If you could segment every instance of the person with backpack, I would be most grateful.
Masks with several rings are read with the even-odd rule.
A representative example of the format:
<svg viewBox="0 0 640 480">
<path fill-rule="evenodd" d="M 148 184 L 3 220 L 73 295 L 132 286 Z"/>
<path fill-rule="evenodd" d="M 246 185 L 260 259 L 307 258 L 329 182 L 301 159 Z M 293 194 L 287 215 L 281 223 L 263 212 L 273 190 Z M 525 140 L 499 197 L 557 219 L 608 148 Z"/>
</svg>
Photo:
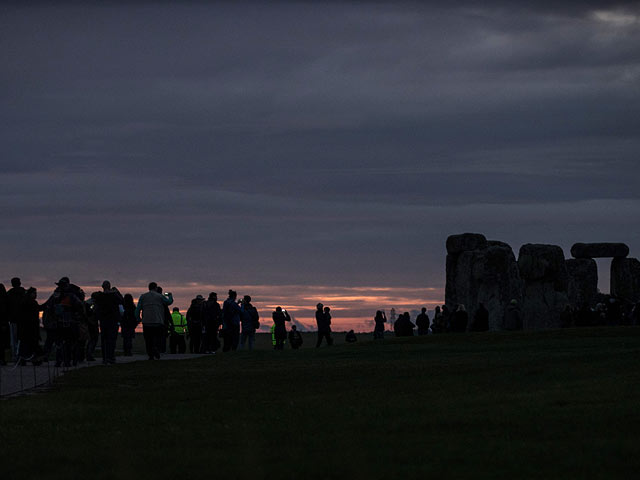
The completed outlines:
<svg viewBox="0 0 640 480">
<path fill-rule="evenodd" d="M 248 341 L 248 349 L 252 351 L 255 338 L 255 334 L 260 325 L 259 320 L 259 314 L 256 308 L 251 303 L 251 298 L 249 295 L 245 295 L 240 306 L 241 310 L 241 321 L 242 331 L 239 344 L 240 348 L 243 348 Z"/>
<path fill-rule="evenodd" d="M 76 285 L 71 283 L 69 277 L 62 277 L 56 284 L 56 289 L 43 306 L 48 315 L 52 315 L 56 322 L 56 361 L 55 366 L 59 367 L 64 364 L 65 367 L 70 367 L 72 363 L 77 365 L 78 357 L 77 346 L 79 323 L 84 316 L 84 292 Z"/>
<path fill-rule="evenodd" d="M 187 312 L 186 317 L 189 339 L 189 353 L 200 353 L 202 344 L 204 297 L 201 295 L 197 295 L 192 301 L 190 306 Z"/>
</svg>

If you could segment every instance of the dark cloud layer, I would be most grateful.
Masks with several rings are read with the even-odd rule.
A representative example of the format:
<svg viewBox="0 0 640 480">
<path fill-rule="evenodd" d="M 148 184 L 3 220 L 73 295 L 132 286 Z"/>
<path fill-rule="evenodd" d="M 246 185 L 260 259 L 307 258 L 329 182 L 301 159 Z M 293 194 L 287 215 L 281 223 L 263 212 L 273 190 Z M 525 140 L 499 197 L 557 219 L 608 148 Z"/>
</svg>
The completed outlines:
<svg viewBox="0 0 640 480">
<path fill-rule="evenodd" d="M 558 243 L 567 250 L 574 241 L 627 241 L 634 255 L 640 252 L 640 234 L 631 226 L 640 212 L 640 88 L 640 10 L 634 2 L 489 2 L 455 2 L 446 7 L 421 3 L 345 2 L 223 3 L 108 3 L 95 7 L 74 2 L 25 8 L 15 3 L 0 7 L 0 196 L 1 272 L 46 281 L 67 272 L 86 282 L 107 275 L 132 285 L 161 276 L 164 282 L 212 284 L 366 286 L 442 288 L 445 239 L 451 233 L 476 230 L 510 242 L 516 250 L 524 242 Z"/>
</svg>

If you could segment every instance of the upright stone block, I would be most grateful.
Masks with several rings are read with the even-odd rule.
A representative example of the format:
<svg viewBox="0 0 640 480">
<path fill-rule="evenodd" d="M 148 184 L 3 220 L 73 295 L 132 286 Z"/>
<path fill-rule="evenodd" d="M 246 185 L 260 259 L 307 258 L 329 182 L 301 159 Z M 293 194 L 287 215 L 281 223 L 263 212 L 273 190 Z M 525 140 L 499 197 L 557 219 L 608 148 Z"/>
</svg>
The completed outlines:
<svg viewBox="0 0 640 480">
<path fill-rule="evenodd" d="M 568 277 L 563 250 L 559 246 L 538 244 L 527 244 L 522 246 L 519 253 L 518 264 L 520 275 L 524 281 L 523 298 L 521 311 L 523 319 L 523 325 L 525 329 L 556 328 L 561 326 L 560 315 L 565 306 L 569 303 L 568 296 Z"/>
<path fill-rule="evenodd" d="M 569 259 L 565 261 L 568 275 L 568 297 L 571 304 L 578 308 L 586 304 L 590 307 L 595 306 L 597 299 L 597 293 L 598 275 L 596 262 L 592 259 Z"/>
<path fill-rule="evenodd" d="M 483 234 L 466 234 L 450 236 L 447 240 L 447 246 L 445 302 L 452 310 L 459 304 L 464 304 L 470 316 L 470 324 L 479 304 L 483 303 L 489 312 L 489 329 L 496 330 L 502 327 L 504 313 L 507 305 L 512 298 L 520 300 L 522 286 L 515 257 L 511 248 L 507 243 L 494 241 L 488 243 Z"/>
<path fill-rule="evenodd" d="M 640 261 L 635 258 L 613 258 L 611 266 L 610 287 L 610 291 L 612 295 L 626 301 L 635 303 L 640 302 Z"/>
</svg>

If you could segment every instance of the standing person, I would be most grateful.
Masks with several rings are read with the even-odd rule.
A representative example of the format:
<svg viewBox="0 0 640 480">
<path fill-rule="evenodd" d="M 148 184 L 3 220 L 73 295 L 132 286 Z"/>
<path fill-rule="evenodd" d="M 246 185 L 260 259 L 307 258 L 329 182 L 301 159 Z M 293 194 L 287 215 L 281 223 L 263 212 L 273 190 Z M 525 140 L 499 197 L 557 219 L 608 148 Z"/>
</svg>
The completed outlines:
<svg viewBox="0 0 640 480">
<path fill-rule="evenodd" d="M 223 324 L 222 328 L 224 332 L 223 338 L 224 342 L 223 351 L 226 352 L 237 349 L 239 341 L 240 327 L 241 311 L 240 306 L 236 303 L 237 293 L 233 290 L 229 290 L 228 298 L 224 301 L 222 314 L 223 318 Z"/>
<path fill-rule="evenodd" d="M 421 307 L 421 312 L 416 318 L 416 325 L 418 328 L 418 335 L 427 335 L 429 331 L 430 324 L 430 320 L 425 307 Z"/>
<path fill-rule="evenodd" d="M 523 324 L 518 303 L 516 299 L 512 299 L 507 307 L 505 315 L 505 322 L 504 329 L 511 331 L 518 330 L 522 330 Z"/>
<path fill-rule="evenodd" d="M 151 282 L 148 287 L 149 291 L 140 296 L 135 312 L 136 319 L 142 322 L 143 326 L 143 334 L 145 341 L 146 350 L 149 360 L 160 359 L 159 344 L 164 335 L 165 325 L 165 308 L 173 303 L 173 298 L 170 292 L 164 295 L 157 292 L 158 285 L 154 282 Z"/>
<path fill-rule="evenodd" d="M 452 331 L 452 315 L 447 305 L 443 305 L 442 308 L 443 332 L 448 332 Z"/>
<path fill-rule="evenodd" d="M 62 277 L 56 284 L 57 287 L 43 306 L 46 310 L 48 315 L 52 315 L 56 322 L 56 367 L 62 366 L 63 362 L 65 367 L 70 367 L 72 362 L 76 365 L 78 356 L 77 351 L 78 327 L 80 319 L 84 317 L 84 293 L 78 286 L 71 283 L 69 277 Z"/>
<path fill-rule="evenodd" d="M 436 334 L 440 333 L 444 333 L 445 329 L 444 322 L 444 318 L 440 306 L 436 306 L 434 314 L 434 319 L 431 327 L 432 333 Z"/>
<path fill-rule="evenodd" d="M 207 301 L 204 302 L 203 309 L 204 334 L 203 337 L 203 349 L 204 353 L 214 354 L 219 347 L 218 332 L 221 321 L 221 308 L 218 302 L 217 293 L 215 292 L 210 292 Z"/>
<path fill-rule="evenodd" d="M 123 298 L 123 308 L 124 310 L 121 321 L 121 333 L 123 341 L 124 356 L 132 356 L 133 344 L 133 340 L 135 336 L 135 330 L 138 324 L 135 313 L 135 304 L 132 294 L 126 293 Z"/>
<path fill-rule="evenodd" d="M 84 315 L 85 315 L 89 339 L 88 339 L 86 347 L 86 358 L 87 362 L 97 361 L 94 356 L 99 337 L 99 327 L 98 322 L 94 314 L 94 308 L 93 301 L 91 298 L 84 303 Z"/>
<path fill-rule="evenodd" d="M 26 291 L 21 285 L 21 278 L 15 277 L 11 279 L 12 288 L 7 293 L 7 302 L 9 326 L 10 337 L 11 355 L 13 362 L 17 361 L 18 353 L 18 338 L 17 334 L 18 330 L 18 324 L 21 323 L 22 305 L 26 298 Z"/>
<path fill-rule="evenodd" d="M 185 335 L 188 334 L 188 328 L 187 321 L 183 315 L 180 312 L 178 307 L 174 307 L 172 315 L 172 325 L 170 337 L 170 353 L 173 354 L 179 353 L 181 354 L 185 353 L 186 349 Z"/>
<path fill-rule="evenodd" d="M 171 318 L 171 312 L 169 309 L 168 305 L 165 304 L 163 309 L 164 311 L 164 327 L 162 336 L 158 339 L 158 349 L 160 353 L 166 353 L 167 349 L 167 340 L 170 334 Z M 158 293 L 163 294 L 163 290 L 161 286 L 158 286 L 156 290 Z"/>
<path fill-rule="evenodd" d="M 120 305 L 122 305 L 124 300 L 117 288 L 111 286 L 110 281 L 106 280 L 102 283 L 102 292 L 98 291 L 93 293 L 91 297 L 94 303 L 94 315 L 98 322 L 100 327 L 101 346 L 103 359 L 102 363 L 106 365 L 116 363 L 115 353 L 120 315 Z"/>
<path fill-rule="evenodd" d="M 327 345 L 330 346 L 333 344 L 333 340 L 331 337 L 331 318 L 330 311 L 329 307 L 324 308 L 323 303 L 318 303 L 317 308 L 315 314 L 318 331 L 318 336 L 316 344 L 316 348 L 320 347 L 323 338 L 326 338 Z"/>
<path fill-rule="evenodd" d="M 410 319 L 410 315 L 407 311 L 400 315 L 394 324 L 394 332 L 397 337 L 412 336 L 414 335 L 414 330 L 415 326 Z"/>
<path fill-rule="evenodd" d="M 293 349 L 297 349 L 300 348 L 303 343 L 303 339 L 301 334 L 298 330 L 296 325 L 292 325 L 291 330 L 290 330 L 288 335 L 289 343 Z"/>
<path fill-rule="evenodd" d="M 357 338 L 353 329 L 352 329 L 350 330 L 349 330 L 345 337 L 345 342 L 348 343 L 355 343 L 357 340 Z"/>
<path fill-rule="evenodd" d="M 259 322 L 259 314 L 256 308 L 251 303 L 251 297 L 248 295 L 244 295 L 241 307 L 241 321 L 242 331 L 239 345 L 242 349 L 248 340 L 248 349 L 252 351 L 255 338 L 255 334 L 260 325 Z"/>
<path fill-rule="evenodd" d="M 203 317 L 204 297 L 201 295 L 197 295 L 192 301 L 190 306 L 187 311 L 186 317 L 189 339 L 189 353 L 201 353 L 203 325 Z"/>
<path fill-rule="evenodd" d="M 25 299 L 22 306 L 21 322 L 18 325 L 19 357 L 20 365 L 25 365 L 27 360 L 30 359 L 34 365 L 38 365 L 42 362 L 41 358 L 42 352 L 39 342 L 41 340 L 40 333 L 40 327 L 39 312 L 43 309 L 37 302 L 37 290 L 31 286 L 26 292 Z"/>
<path fill-rule="evenodd" d="M 291 322 L 291 318 L 287 311 L 278 305 L 272 315 L 275 328 L 274 329 L 274 335 L 276 343 L 274 348 L 277 350 L 283 350 L 285 341 L 287 337 L 287 332 L 285 322 Z"/>
<path fill-rule="evenodd" d="M 452 316 L 451 323 L 451 329 L 453 332 L 460 333 L 466 332 L 468 321 L 468 314 L 463 304 L 459 304 Z"/>
<path fill-rule="evenodd" d="M 489 313 L 482 302 L 480 302 L 476 311 L 474 315 L 474 319 L 471 325 L 470 330 L 476 332 L 484 332 L 488 331 L 489 327 Z"/>
<path fill-rule="evenodd" d="M 10 338 L 8 314 L 7 301 L 7 293 L 4 284 L 0 283 L 0 365 L 6 365 L 5 354 L 6 349 L 10 348 Z"/>
<path fill-rule="evenodd" d="M 375 327 L 374 328 L 374 339 L 383 339 L 384 337 L 385 324 L 387 320 L 384 311 L 378 310 L 374 318 Z"/>
</svg>

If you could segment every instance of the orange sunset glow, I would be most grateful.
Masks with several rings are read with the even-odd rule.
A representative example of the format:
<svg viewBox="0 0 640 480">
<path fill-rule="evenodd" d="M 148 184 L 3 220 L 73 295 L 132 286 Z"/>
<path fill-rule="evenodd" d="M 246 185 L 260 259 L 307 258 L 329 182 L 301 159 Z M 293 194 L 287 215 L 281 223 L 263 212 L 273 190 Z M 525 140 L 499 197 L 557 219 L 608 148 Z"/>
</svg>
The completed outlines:
<svg viewBox="0 0 640 480">
<path fill-rule="evenodd" d="M 236 290 L 240 298 L 246 294 L 250 295 L 262 318 L 268 320 L 276 306 L 281 306 L 289 311 L 295 321 L 308 329 L 316 329 L 314 315 L 316 304 L 320 302 L 331 308 L 333 326 L 335 330 L 346 330 L 353 329 L 360 332 L 371 331 L 373 327 L 372 320 L 377 310 L 385 310 L 388 314 L 392 307 L 398 312 L 415 311 L 425 306 L 430 310 L 443 303 L 444 288 L 426 287 L 422 288 L 408 287 L 377 287 L 361 286 L 351 287 L 312 285 L 243 285 L 225 286 L 209 284 L 190 283 L 176 286 L 168 282 L 157 281 L 166 292 L 172 292 L 175 306 L 185 313 L 192 299 L 199 294 L 206 298 L 210 292 L 216 292 L 220 304 L 226 299 L 229 288 Z M 116 280 L 111 281 L 122 293 L 131 293 L 136 301 L 140 295 L 146 291 L 146 285 L 119 285 Z M 40 301 L 44 301 L 51 293 L 54 288 L 43 285 L 38 287 Z M 80 285 L 88 297 L 92 292 L 100 290 L 99 285 Z M 265 322 L 262 327 L 269 328 L 269 323 Z"/>
</svg>

